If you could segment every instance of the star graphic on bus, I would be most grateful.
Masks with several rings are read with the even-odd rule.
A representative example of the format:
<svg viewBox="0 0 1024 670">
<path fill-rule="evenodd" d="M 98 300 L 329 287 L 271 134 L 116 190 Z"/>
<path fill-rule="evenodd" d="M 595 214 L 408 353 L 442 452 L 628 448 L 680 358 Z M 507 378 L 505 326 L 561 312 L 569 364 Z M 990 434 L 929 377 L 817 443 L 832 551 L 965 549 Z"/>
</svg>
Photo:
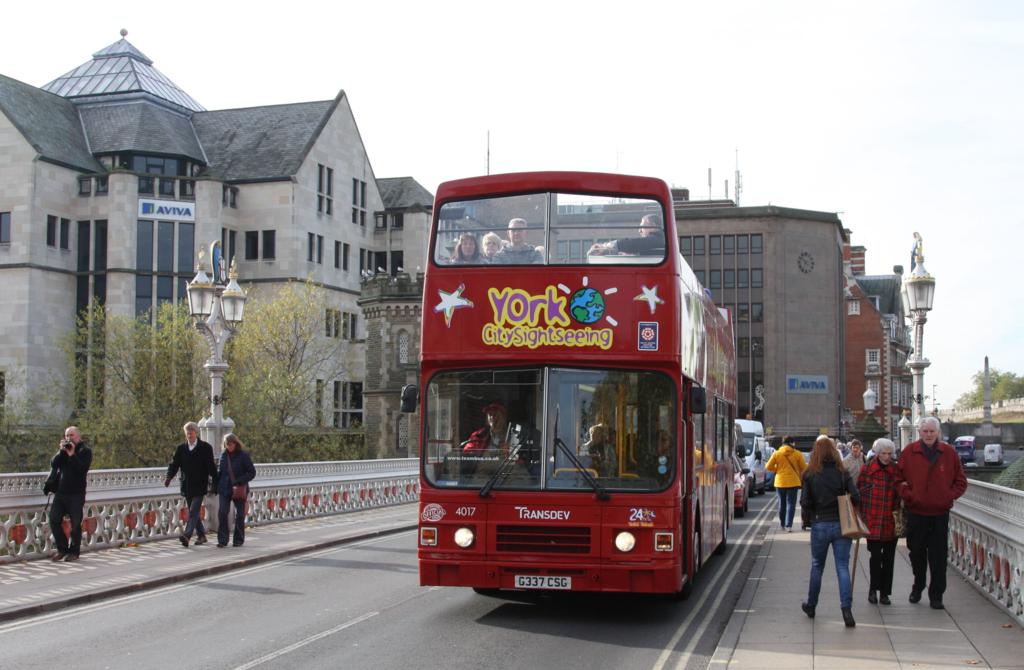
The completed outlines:
<svg viewBox="0 0 1024 670">
<path fill-rule="evenodd" d="M 603 293 L 588 286 L 590 277 L 584 276 L 582 280 L 583 288 L 574 292 L 563 284 L 558 284 L 559 291 L 570 295 L 569 314 L 577 322 L 589 325 L 598 321 L 603 317 L 611 326 L 618 326 L 617 321 L 611 316 L 605 314 L 606 306 L 604 296 L 616 293 L 618 289 L 614 287 L 606 289 Z"/>
<path fill-rule="evenodd" d="M 656 305 L 664 304 L 664 300 L 658 297 L 657 292 L 657 285 L 649 288 L 642 284 L 642 293 L 633 298 L 634 301 L 646 301 L 648 304 L 650 312 L 653 315 L 656 309 Z"/>
<path fill-rule="evenodd" d="M 438 293 L 440 301 L 434 308 L 434 313 L 444 312 L 446 327 L 450 327 L 454 310 L 465 307 L 473 307 L 473 302 L 463 297 L 462 294 L 465 289 L 464 284 L 460 284 L 458 288 L 452 292 L 448 292 L 438 289 Z"/>
</svg>

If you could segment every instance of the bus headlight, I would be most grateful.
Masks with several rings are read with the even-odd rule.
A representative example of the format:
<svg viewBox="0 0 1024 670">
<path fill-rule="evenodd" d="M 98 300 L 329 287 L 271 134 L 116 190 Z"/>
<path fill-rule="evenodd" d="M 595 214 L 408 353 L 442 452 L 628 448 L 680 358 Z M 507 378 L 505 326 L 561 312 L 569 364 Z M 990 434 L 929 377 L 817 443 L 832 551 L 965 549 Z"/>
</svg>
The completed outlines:
<svg viewBox="0 0 1024 670">
<path fill-rule="evenodd" d="M 618 550 L 625 553 L 630 551 L 635 547 L 636 541 L 635 536 L 631 533 L 627 531 L 622 531 L 617 534 L 615 538 L 615 545 Z"/>
<path fill-rule="evenodd" d="M 662 552 L 671 552 L 673 549 L 673 533 L 669 532 L 657 532 L 655 535 L 655 551 Z"/>
<path fill-rule="evenodd" d="M 457 546 L 464 548 L 469 548 L 473 544 L 475 537 L 473 530 L 467 527 L 461 527 L 454 532 L 454 541 Z"/>
<path fill-rule="evenodd" d="M 437 546 L 437 529 L 432 527 L 420 527 L 420 544 L 424 546 Z"/>
</svg>

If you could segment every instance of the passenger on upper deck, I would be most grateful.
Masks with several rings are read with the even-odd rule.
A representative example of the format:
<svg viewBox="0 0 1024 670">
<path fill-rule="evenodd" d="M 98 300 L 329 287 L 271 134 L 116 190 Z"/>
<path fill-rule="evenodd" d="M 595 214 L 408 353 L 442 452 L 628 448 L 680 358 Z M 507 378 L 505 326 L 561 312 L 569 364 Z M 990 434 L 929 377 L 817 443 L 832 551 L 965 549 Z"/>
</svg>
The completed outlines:
<svg viewBox="0 0 1024 670">
<path fill-rule="evenodd" d="M 483 245 L 482 260 L 486 263 L 493 262 L 495 255 L 502 249 L 502 240 L 495 232 L 487 232 L 482 239 Z"/>
<path fill-rule="evenodd" d="M 470 264 L 475 265 L 484 263 L 485 260 L 481 254 L 478 245 L 476 235 L 470 232 L 464 232 L 458 239 L 451 261 L 453 265 Z"/>
<path fill-rule="evenodd" d="M 665 235 L 660 215 L 655 214 L 647 214 L 642 217 L 639 229 L 639 237 L 614 240 L 604 243 L 595 243 L 588 252 L 592 255 L 602 255 L 623 254 L 648 256 L 663 255 L 665 250 Z"/>
<path fill-rule="evenodd" d="M 526 241 L 528 223 L 523 218 L 512 218 L 508 224 L 508 231 L 509 241 L 495 256 L 493 262 L 499 264 L 540 264 L 544 261 L 540 251 Z"/>
</svg>

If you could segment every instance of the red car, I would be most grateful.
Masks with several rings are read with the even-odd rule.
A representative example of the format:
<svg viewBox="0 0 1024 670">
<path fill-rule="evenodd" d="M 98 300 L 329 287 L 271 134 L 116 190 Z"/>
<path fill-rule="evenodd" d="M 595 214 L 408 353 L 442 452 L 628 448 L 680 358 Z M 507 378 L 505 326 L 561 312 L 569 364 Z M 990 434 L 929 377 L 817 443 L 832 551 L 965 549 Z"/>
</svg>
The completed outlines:
<svg viewBox="0 0 1024 670">
<path fill-rule="evenodd" d="M 733 487 L 734 493 L 734 517 L 743 517 L 749 508 L 749 493 L 753 487 L 753 476 L 748 468 L 744 467 L 739 458 L 733 455 L 734 481 Z"/>
</svg>

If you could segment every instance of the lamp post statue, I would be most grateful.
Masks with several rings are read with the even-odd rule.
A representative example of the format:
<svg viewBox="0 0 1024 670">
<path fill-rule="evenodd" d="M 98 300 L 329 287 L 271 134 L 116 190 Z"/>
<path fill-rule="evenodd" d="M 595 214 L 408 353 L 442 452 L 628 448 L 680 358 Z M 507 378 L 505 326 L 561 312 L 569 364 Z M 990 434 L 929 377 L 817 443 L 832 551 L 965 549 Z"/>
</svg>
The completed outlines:
<svg viewBox="0 0 1024 670">
<path fill-rule="evenodd" d="M 223 376 L 229 366 L 223 357 L 224 347 L 242 321 L 246 297 L 237 282 L 237 270 L 233 259 L 231 264 L 229 276 L 225 277 L 223 258 L 219 240 L 211 245 L 210 276 L 203 267 L 204 255 L 200 249 L 196 276 L 187 286 L 189 309 L 197 330 L 204 336 L 210 346 L 211 354 L 204 366 L 210 376 L 211 381 L 210 414 L 199 422 L 202 439 L 210 443 L 219 455 L 223 437 L 234 429 L 234 422 L 223 414 Z"/>
<path fill-rule="evenodd" d="M 912 356 L 907 362 L 907 367 L 911 370 L 913 381 L 912 423 L 913 439 L 918 439 L 918 430 L 919 424 L 925 413 L 923 392 L 924 386 L 924 370 L 931 364 L 923 355 L 923 327 L 927 320 L 927 315 L 933 305 L 935 285 L 935 279 L 925 270 L 921 236 L 914 232 L 915 243 L 913 248 L 910 274 L 903 284 L 902 293 L 905 312 L 912 320 L 914 328 L 913 351 Z"/>
</svg>

